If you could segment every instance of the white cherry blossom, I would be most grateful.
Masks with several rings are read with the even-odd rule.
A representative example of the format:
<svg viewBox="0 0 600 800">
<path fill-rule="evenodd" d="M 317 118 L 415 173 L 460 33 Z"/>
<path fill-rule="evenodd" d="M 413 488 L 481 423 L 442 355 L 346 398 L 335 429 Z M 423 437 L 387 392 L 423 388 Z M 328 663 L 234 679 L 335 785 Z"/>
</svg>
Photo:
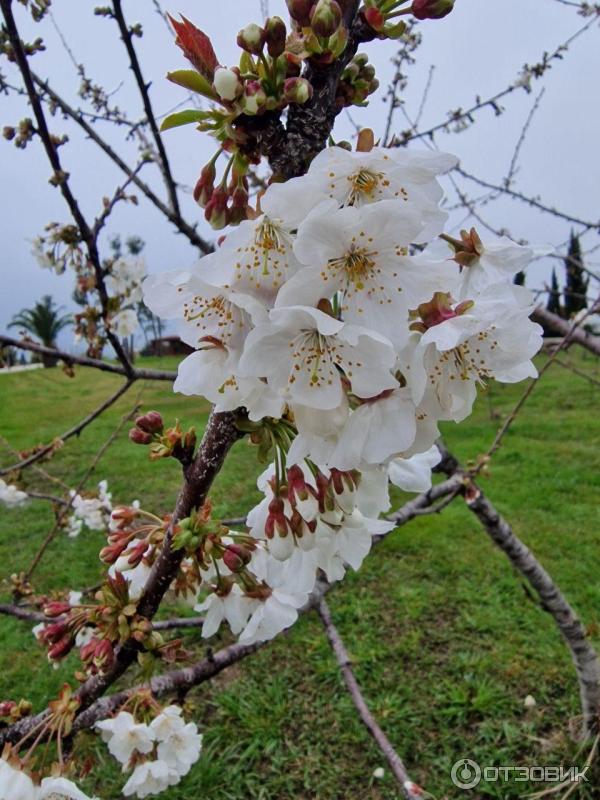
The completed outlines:
<svg viewBox="0 0 600 800">
<path fill-rule="evenodd" d="M 96 728 L 100 730 L 103 741 L 107 743 L 109 751 L 119 762 L 125 765 L 129 762 L 134 752 L 149 754 L 154 749 L 155 736 L 154 732 L 148 725 L 136 722 L 134 718 L 129 712 L 121 711 L 116 717 L 96 722 Z"/>
<path fill-rule="evenodd" d="M 283 184 L 273 184 L 268 191 L 269 198 L 284 219 L 297 220 L 299 197 L 313 209 L 325 200 L 334 200 L 338 206 L 361 206 L 384 200 L 395 200 L 400 213 L 416 214 L 419 220 L 418 230 L 413 234 L 413 241 L 427 241 L 440 232 L 448 215 L 438 208 L 443 192 L 435 177 L 446 172 L 457 164 L 457 158 L 449 155 L 424 151 L 420 152 L 375 148 L 369 152 L 352 152 L 340 147 L 329 147 L 315 157 L 306 175 Z"/>
<path fill-rule="evenodd" d="M 28 502 L 29 498 L 26 492 L 19 490 L 15 485 L 7 484 L 4 480 L 0 479 L 0 501 L 10 508 L 16 508 L 24 505 Z"/>
<path fill-rule="evenodd" d="M 46 777 L 41 781 L 36 800 L 94 800 L 83 792 L 71 781 L 63 777 Z"/>
<path fill-rule="evenodd" d="M 177 784 L 181 778 L 175 770 L 170 769 L 166 763 L 161 760 L 147 761 L 137 765 L 122 790 L 122 793 L 126 796 L 136 795 L 139 798 L 144 798 L 150 795 L 157 795 L 164 791 L 170 786 Z"/>
<path fill-rule="evenodd" d="M 396 387 L 397 383 L 390 370 L 396 360 L 392 345 L 383 337 L 374 332 L 361 327 L 345 324 L 314 308 L 302 307 L 290 307 L 271 310 L 269 323 L 257 326 L 249 336 L 239 366 L 242 374 L 266 377 L 269 387 L 291 401 L 317 409 L 335 409 L 342 401 L 344 391 L 340 370 L 342 370 L 354 393 L 362 397 Z"/>
<path fill-rule="evenodd" d="M 336 210 L 329 207 L 314 213 L 300 226 L 294 251 L 304 267 L 283 286 L 277 298 L 276 306 L 316 305 L 321 298 L 331 298 L 339 291 L 342 317 L 344 321 L 364 326 L 385 336 L 399 346 L 406 341 L 408 312 L 432 296 L 446 273 L 455 274 L 451 264 L 436 262 L 425 264 L 408 255 L 407 246 L 418 229 L 418 219 L 408 214 L 399 214 L 396 201 L 382 201 L 359 209 L 352 207 Z"/>
<path fill-rule="evenodd" d="M 428 450 L 406 459 L 401 458 L 395 459 L 389 464 L 388 471 L 390 482 L 407 492 L 426 492 L 432 487 L 432 469 L 440 463 L 441 455 L 438 447 L 434 445 Z"/>
<path fill-rule="evenodd" d="M 37 800 L 38 789 L 34 784 L 31 778 L 24 772 L 13 765 L 3 758 L 0 758 L 0 797 L 3 800 Z"/>
</svg>

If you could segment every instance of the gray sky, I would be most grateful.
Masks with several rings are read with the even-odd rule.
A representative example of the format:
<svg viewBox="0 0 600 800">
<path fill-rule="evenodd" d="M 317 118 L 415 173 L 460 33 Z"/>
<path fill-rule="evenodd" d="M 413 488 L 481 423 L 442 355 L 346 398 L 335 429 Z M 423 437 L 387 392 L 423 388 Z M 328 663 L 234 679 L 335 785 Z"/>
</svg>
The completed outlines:
<svg viewBox="0 0 600 800">
<path fill-rule="evenodd" d="M 498 117 L 488 108 L 478 114 L 476 126 L 460 134 L 437 134 L 436 146 L 460 156 L 464 169 L 496 184 L 506 175 L 518 138 L 538 92 L 545 86 L 545 93 L 521 152 L 518 171 L 513 187 L 569 214 L 593 221 L 600 219 L 600 116 L 598 112 L 600 61 L 599 32 L 597 21 L 533 88 L 531 96 L 520 89 L 504 100 L 505 113 Z M 435 66 L 434 79 L 419 129 L 424 129 L 445 119 L 448 110 L 472 106 L 476 96 L 487 98 L 514 82 L 524 63 L 534 64 L 586 23 L 574 9 L 555 0 L 457 0 L 455 12 L 443 20 L 422 23 L 423 41 L 404 96 L 409 116 L 417 113 L 431 64 Z M 0 331 L 13 314 L 48 292 L 71 310 L 72 272 L 59 277 L 39 267 L 30 254 L 30 241 L 50 221 L 69 222 L 68 212 L 59 192 L 47 183 L 50 170 L 39 142 L 32 142 L 24 152 L 0 139 L 0 175 L 2 197 L 0 265 L 4 278 L 0 301 Z M 79 61 L 84 60 L 89 76 L 114 92 L 113 101 L 135 119 L 143 114 L 114 21 L 92 16 L 98 0 L 80 0 L 76 3 L 55 2 L 53 15 Z M 135 41 L 157 114 L 165 113 L 185 97 L 185 92 L 163 79 L 166 72 L 186 65 L 152 2 L 124 2 L 129 23 L 142 22 L 145 35 Z M 150 272 L 186 267 L 196 259 L 195 250 L 138 192 L 140 206 L 120 204 L 110 220 L 107 236 L 137 234 L 146 241 L 145 257 Z M 99 212 L 102 195 L 111 196 L 123 175 L 69 123 L 57 116 L 49 122 L 53 133 L 68 133 L 71 141 L 59 151 L 65 168 L 72 174 L 72 188 L 91 219 Z M 260 21 L 260 0 L 220 0 L 216 4 L 187 0 L 165 0 L 164 10 L 183 13 L 210 35 L 221 63 L 236 63 L 235 34 L 248 21 Z M 514 238 L 560 247 L 568 237 L 571 224 L 539 213 L 523 204 L 503 198 L 480 210 L 492 226 L 508 228 Z M 77 104 L 78 77 L 49 19 L 36 27 L 18 5 L 15 9 L 29 40 L 43 34 L 48 50 L 32 58 L 32 66 L 72 103 Z M 213 140 L 189 126 L 163 134 L 176 177 L 183 185 L 193 185 L 203 164 L 216 149 Z M 383 134 L 387 110 L 381 98 L 393 72 L 390 60 L 395 52 L 394 42 L 374 42 L 363 47 L 375 65 L 382 86 L 366 109 L 352 109 L 353 120 Z M 1 125 L 15 124 L 28 113 L 22 97 L 0 96 Z M 133 163 L 136 149 L 124 140 L 124 131 L 100 121 L 97 129 Z M 214 237 L 189 193 L 180 195 L 186 218 L 208 238 Z M 547 281 L 553 261 L 546 259 L 534 265 L 527 283 L 536 289 Z M 336 138 L 351 138 L 354 129 L 345 115 L 340 116 L 335 132 Z M 142 174 L 163 197 L 164 190 L 153 165 Z M 284 0 L 270 0 L 270 13 L 285 16 Z M 600 272 L 600 250 L 588 257 L 587 266 Z M 600 243 L 597 231 L 584 237 L 585 250 Z M 486 192 L 457 178 L 472 198 Z M 464 223 L 465 210 L 452 213 L 452 226 Z M 396 130 L 410 127 L 400 111 L 396 115 Z M 13 84 L 20 78 L 2 62 L 2 70 Z M 72 347 L 72 333 L 62 333 L 61 345 Z M 450 184 L 446 181 L 450 205 L 457 199 Z M 423 141 L 410 146 L 423 148 Z"/>
</svg>

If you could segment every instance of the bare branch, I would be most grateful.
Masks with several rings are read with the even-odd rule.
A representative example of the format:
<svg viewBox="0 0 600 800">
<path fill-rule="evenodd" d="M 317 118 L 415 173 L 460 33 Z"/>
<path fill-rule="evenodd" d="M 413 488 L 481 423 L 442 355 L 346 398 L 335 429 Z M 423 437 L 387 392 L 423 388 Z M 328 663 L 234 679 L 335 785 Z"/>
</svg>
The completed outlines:
<svg viewBox="0 0 600 800">
<path fill-rule="evenodd" d="M 128 27 L 123 13 L 121 0 L 113 0 L 114 17 L 119 27 L 121 38 L 125 46 L 142 101 L 147 121 L 150 127 L 156 146 L 159 158 L 159 167 L 166 185 L 172 211 L 177 217 L 181 216 L 176 184 L 172 175 L 169 160 L 157 124 L 149 94 L 149 85 L 144 80 L 139 61 L 132 40 L 132 34 Z"/>
<path fill-rule="evenodd" d="M 595 336 L 588 333 L 580 328 L 573 328 L 572 323 L 547 310 L 539 305 L 533 313 L 531 318 L 536 322 L 554 331 L 561 336 L 569 336 L 569 342 L 572 344 L 578 344 L 595 355 L 600 357 L 600 337 Z"/>
<path fill-rule="evenodd" d="M 133 368 L 130 376 L 122 366 L 98 359 L 72 354 L 53 348 L 49 348 L 29 340 L 18 340 L 0 333 L 0 346 L 9 346 L 52 357 L 59 359 L 69 366 L 74 364 L 115 374 L 127 376 L 132 380 L 153 380 L 173 382 L 177 376 L 176 372 L 147 369 Z"/>
<path fill-rule="evenodd" d="M 60 436 L 56 438 L 49 444 L 41 448 L 28 457 L 19 462 L 8 467 L 0 469 L 0 476 L 8 474 L 15 471 L 21 470 L 41 459 L 56 448 L 57 440 L 63 443 L 72 437 L 78 435 L 90 424 L 127 392 L 134 382 L 133 380 L 128 380 L 99 406 L 78 423 Z"/>
<path fill-rule="evenodd" d="M 335 656 L 346 686 L 362 722 L 376 743 L 386 759 L 404 797 L 408 800 L 422 800 L 424 792 L 420 787 L 416 786 L 410 778 L 403 762 L 394 749 L 391 743 L 370 711 L 353 672 L 351 659 L 333 622 L 330 611 L 325 599 L 322 599 L 317 608 L 319 615 L 324 626 L 327 637 Z"/>
</svg>

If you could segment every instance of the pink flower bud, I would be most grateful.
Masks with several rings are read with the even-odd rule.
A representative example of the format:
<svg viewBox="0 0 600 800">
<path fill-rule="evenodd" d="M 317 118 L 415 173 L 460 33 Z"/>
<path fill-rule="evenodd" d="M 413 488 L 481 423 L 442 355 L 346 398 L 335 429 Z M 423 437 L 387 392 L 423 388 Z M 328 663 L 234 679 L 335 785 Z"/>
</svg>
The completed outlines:
<svg viewBox="0 0 600 800">
<path fill-rule="evenodd" d="M 264 29 L 255 23 L 250 23 L 238 33 L 237 39 L 237 43 L 239 47 L 247 52 L 257 56 L 261 54 L 264 48 L 266 37 L 266 33 Z"/>
<path fill-rule="evenodd" d="M 310 13 L 315 4 L 315 0 L 286 0 L 287 5 L 290 16 L 301 27 L 308 27 L 310 24 Z"/>
<path fill-rule="evenodd" d="M 230 570 L 235 573 L 242 571 L 246 565 L 251 561 L 251 553 L 245 548 L 236 544 L 232 544 L 227 546 L 223 555 L 223 561 Z"/>
<path fill-rule="evenodd" d="M 136 444 L 145 445 L 149 445 L 152 441 L 152 434 L 143 431 L 136 427 L 137 428 L 132 428 L 129 432 L 129 437 L 130 441 Z"/>
<path fill-rule="evenodd" d="M 194 199 L 201 207 L 205 207 L 209 201 L 214 190 L 214 183 L 216 176 L 216 169 L 214 161 L 211 161 L 204 166 L 194 189 L 193 194 Z"/>
<path fill-rule="evenodd" d="M 310 24 L 313 31 L 318 37 L 327 38 L 335 34 L 338 30 L 342 21 L 342 12 L 337 0 L 319 0 L 310 13 Z"/>
<path fill-rule="evenodd" d="M 412 12 L 415 17 L 420 20 L 429 19 L 437 19 L 442 18 L 451 13 L 454 7 L 455 0 L 413 0 L 412 7 Z"/>
<path fill-rule="evenodd" d="M 284 22 L 280 17 L 276 16 L 268 18 L 265 24 L 265 28 L 266 42 L 269 55 L 273 58 L 276 58 L 283 54 L 285 50 L 287 35 L 287 30 Z"/>
<path fill-rule="evenodd" d="M 379 8 L 374 7 L 362 9 L 362 16 L 370 27 L 379 32 L 383 30 L 385 23 L 385 17 Z"/>
<path fill-rule="evenodd" d="M 44 606 L 44 613 L 46 617 L 52 618 L 56 618 L 68 613 L 71 609 L 71 605 L 67 602 L 57 601 L 53 601 Z"/>
<path fill-rule="evenodd" d="M 211 225 L 215 229 L 219 230 L 225 227 L 229 222 L 229 212 L 227 206 L 229 197 L 225 189 L 221 187 L 217 187 L 214 191 L 205 209 L 205 218 Z"/>
<path fill-rule="evenodd" d="M 161 433 L 163 429 L 163 420 L 159 412 L 155 411 L 151 411 L 146 414 L 137 418 L 135 421 L 136 426 L 147 433 Z"/>
<path fill-rule="evenodd" d="M 72 649 L 74 645 L 74 639 L 69 635 L 59 641 L 50 648 L 48 652 L 48 658 L 51 660 L 58 660 L 66 656 Z"/>
<path fill-rule="evenodd" d="M 290 77 L 284 83 L 284 99 L 289 103 L 304 104 L 313 97 L 313 88 L 309 81 L 300 77 Z"/>
</svg>

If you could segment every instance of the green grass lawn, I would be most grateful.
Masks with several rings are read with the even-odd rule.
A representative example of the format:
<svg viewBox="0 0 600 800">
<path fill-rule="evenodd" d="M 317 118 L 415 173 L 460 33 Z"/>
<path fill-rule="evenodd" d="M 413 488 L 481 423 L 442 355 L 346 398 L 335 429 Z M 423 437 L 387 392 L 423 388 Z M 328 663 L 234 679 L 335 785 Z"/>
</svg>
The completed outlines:
<svg viewBox="0 0 600 800">
<path fill-rule="evenodd" d="M 528 596 L 504 555 L 497 550 L 459 499 L 439 516 L 419 518 L 390 535 L 364 565 L 328 596 L 333 616 L 350 652 L 367 701 L 414 777 L 437 798 L 484 797 L 517 798 L 540 787 L 521 783 L 483 784 L 474 792 L 460 792 L 450 783 L 450 768 L 457 759 L 468 756 L 484 765 L 582 764 L 584 756 L 570 740 L 568 727 L 579 712 L 577 686 L 570 660 L 551 619 Z M 203 757 L 185 780 L 162 796 L 167 800 L 313 800 L 357 800 L 399 797 L 389 770 L 381 781 L 371 775 L 384 761 L 358 720 L 317 617 L 312 613 L 270 646 L 188 695 L 187 709 L 205 735 Z M 513 426 L 482 485 L 491 499 L 554 576 L 587 625 L 592 639 L 600 646 L 600 582 L 597 575 L 600 534 L 600 389 L 554 365 Z M 74 380 L 54 369 L 0 376 L 0 432 L 19 450 L 52 439 L 115 390 L 120 378 L 79 368 Z M 167 384 L 137 385 L 79 437 L 67 443 L 46 468 L 73 487 L 96 452 L 134 402 L 202 429 L 209 409 L 203 401 L 174 395 Z M 145 449 L 128 443 L 126 427 L 88 482 L 88 489 L 107 476 L 114 503 L 138 500 L 159 514 L 172 509 L 179 483 L 177 463 L 149 463 Z M 27 623 L 0 617 L 0 698 L 30 697 L 37 709 L 73 674 L 75 656 L 57 670 L 50 668 Z M 84 533 L 75 541 L 59 535 L 35 574 L 36 591 L 92 586 L 103 574 L 97 554 L 105 539 L 101 533 Z M 0 510 L 0 561 L 2 578 L 26 568 L 53 521 L 49 504 L 37 501 L 24 510 Z M 448 446 L 465 462 L 487 450 L 501 421 L 525 387 L 494 386 L 465 424 L 443 429 Z M 236 445 L 212 492 L 216 515 L 241 515 L 257 500 L 255 451 L 244 441 Z M 82 748 L 95 758 L 95 768 L 81 786 L 105 800 L 119 798 L 124 779 L 99 739 L 87 735 Z M 207 648 L 196 631 L 185 635 L 185 643 L 201 657 Z M 594 360 L 572 354 L 579 368 L 594 374 Z M 598 789 L 582 789 L 571 797 L 598 798 Z M 42 488 L 42 481 L 29 471 L 28 486 Z M 526 711 L 523 700 L 531 693 L 538 706 Z M 12 455 L 0 452 L 1 464 L 11 463 Z M 164 359 L 161 367 L 174 367 L 173 360 Z"/>
</svg>

